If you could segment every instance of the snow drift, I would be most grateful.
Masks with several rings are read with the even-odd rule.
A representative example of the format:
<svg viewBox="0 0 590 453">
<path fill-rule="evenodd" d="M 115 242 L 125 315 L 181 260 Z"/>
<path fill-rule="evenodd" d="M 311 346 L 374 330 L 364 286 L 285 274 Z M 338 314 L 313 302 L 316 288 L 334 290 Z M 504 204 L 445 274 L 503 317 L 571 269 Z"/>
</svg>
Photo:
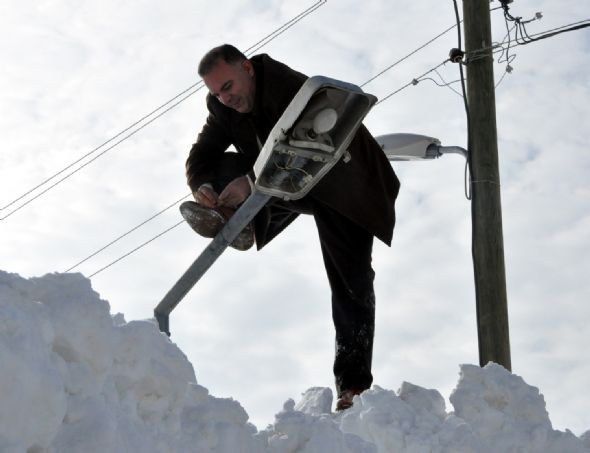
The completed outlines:
<svg viewBox="0 0 590 453">
<path fill-rule="evenodd" d="M 553 430 L 542 395 L 521 378 L 494 364 L 482 368 L 471 365 L 461 365 L 459 381 L 450 398 L 454 411 L 448 411 L 439 392 L 404 382 L 396 393 L 377 386 L 357 397 L 352 408 L 338 415 L 331 412 L 333 396 L 329 388 L 312 388 L 305 392 L 298 403 L 289 399 L 266 430 L 258 431 L 248 420 L 248 415 L 237 401 L 213 397 L 197 383 L 193 367 L 182 352 L 150 320 L 126 322 L 121 314 L 111 316 L 108 303 L 92 290 L 90 281 L 78 274 L 53 274 L 27 280 L 0 270 L 0 453 L 111 452 L 242 452 L 247 453 L 290 452 L 347 453 L 406 452 L 493 453 L 504 452 L 587 453 L 590 445 L 588 432 L 580 438 L 571 433 Z"/>
</svg>

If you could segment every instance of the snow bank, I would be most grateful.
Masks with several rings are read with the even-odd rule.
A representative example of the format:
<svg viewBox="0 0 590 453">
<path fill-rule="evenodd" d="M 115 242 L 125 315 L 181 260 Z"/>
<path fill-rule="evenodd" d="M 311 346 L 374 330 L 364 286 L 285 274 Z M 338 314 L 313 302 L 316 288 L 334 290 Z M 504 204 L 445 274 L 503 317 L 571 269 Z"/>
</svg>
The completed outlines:
<svg viewBox="0 0 590 453">
<path fill-rule="evenodd" d="M 297 404 L 289 399 L 266 430 L 257 431 L 238 402 L 211 396 L 205 388 L 197 384 L 192 366 L 182 352 L 150 321 L 125 322 L 122 315 L 110 316 L 108 303 L 100 299 L 92 289 L 89 281 L 78 274 L 53 274 L 27 280 L 0 270 L 0 453 L 136 452 L 226 452 L 261 453 L 316 452 L 320 453 L 433 452 L 506 452 L 587 453 L 590 446 L 590 433 L 578 438 L 571 433 L 553 430 L 540 391 L 497 365 L 491 364 L 484 368 L 462 365 L 459 383 L 450 398 L 455 412 L 447 412 L 443 397 L 436 391 L 404 383 L 397 393 L 377 386 L 357 397 L 352 408 L 340 414 L 332 414 L 332 391 L 326 388 L 310 388 Z"/>
</svg>

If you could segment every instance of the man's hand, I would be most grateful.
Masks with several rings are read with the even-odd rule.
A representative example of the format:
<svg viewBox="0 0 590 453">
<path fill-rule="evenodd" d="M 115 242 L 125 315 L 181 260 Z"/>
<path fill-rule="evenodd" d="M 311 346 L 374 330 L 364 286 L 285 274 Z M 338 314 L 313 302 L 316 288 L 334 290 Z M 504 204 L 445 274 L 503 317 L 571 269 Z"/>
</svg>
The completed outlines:
<svg viewBox="0 0 590 453">
<path fill-rule="evenodd" d="M 195 200 L 198 204 L 207 208 L 213 208 L 217 205 L 219 196 L 212 188 L 207 185 L 202 185 L 197 191 L 193 192 L 193 197 L 194 195 Z"/>
<path fill-rule="evenodd" d="M 246 176 L 240 176 L 229 183 L 218 197 L 217 204 L 221 206 L 225 206 L 235 208 L 247 198 L 251 191 L 250 184 Z"/>
</svg>

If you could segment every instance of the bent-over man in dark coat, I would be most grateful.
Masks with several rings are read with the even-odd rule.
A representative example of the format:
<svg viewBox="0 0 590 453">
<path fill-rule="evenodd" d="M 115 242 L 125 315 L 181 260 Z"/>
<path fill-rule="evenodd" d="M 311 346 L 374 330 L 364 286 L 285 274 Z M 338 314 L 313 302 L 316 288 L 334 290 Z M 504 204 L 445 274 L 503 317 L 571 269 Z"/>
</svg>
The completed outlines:
<svg viewBox="0 0 590 453">
<path fill-rule="evenodd" d="M 300 214 L 312 214 L 317 227 L 325 266 L 332 293 L 332 311 L 336 334 L 336 347 L 334 370 L 338 400 L 336 409 L 341 410 L 351 406 L 353 397 L 371 386 L 372 380 L 371 368 L 375 318 L 374 273 L 371 264 L 373 236 L 390 245 L 395 221 L 394 203 L 399 189 L 399 182 L 382 150 L 365 127 L 361 125 L 348 148 L 351 158 L 346 162 L 341 159 L 304 198 L 294 201 L 284 201 L 273 197 L 255 218 L 252 225 L 244 229 L 231 246 L 241 250 L 248 249 L 255 242 L 260 250 Z M 226 44 L 210 50 L 199 63 L 199 74 L 209 90 L 207 97 L 208 118 L 191 150 L 186 163 L 186 176 L 196 202 L 185 202 L 183 209 L 188 209 L 191 226 L 202 235 L 212 237 L 222 228 L 224 221 L 250 195 L 254 175 L 252 169 L 258 155 L 271 130 L 307 77 L 263 53 L 247 59 L 237 48 Z M 238 152 L 226 152 L 231 144 Z"/>
</svg>

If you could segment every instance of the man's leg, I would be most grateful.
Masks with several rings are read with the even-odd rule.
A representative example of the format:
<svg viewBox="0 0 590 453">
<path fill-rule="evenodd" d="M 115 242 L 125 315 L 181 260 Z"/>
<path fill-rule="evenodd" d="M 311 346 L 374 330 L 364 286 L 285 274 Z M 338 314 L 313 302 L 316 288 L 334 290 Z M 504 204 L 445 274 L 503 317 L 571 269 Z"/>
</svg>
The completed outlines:
<svg viewBox="0 0 590 453">
<path fill-rule="evenodd" d="M 255 220 L 257 245 L 259 249 L 263 247 L 267 244 L 279 234 L 301 214 L 312 214 L 312 201 L 305 198 L 298 200 L 285 201 L 278 198 L 273 197 L 261 211 Z"/>
<path fill-rule="evenodd" d="M 275 200 L 267 205 L 266 227 L 269 231 L 271 239 L 291 222 L 295 214 L 313 214 L 317 227 L 325 266 L 332 293 L 332 311 L 336 334 L 334 369 L 337 393 L 339 398 L 347 391 L 357 394 L 370 387 L 373 379 L 371 369 L 375 316 L 375 300 L 373 287 L 374 273 L 371 265 L 372 255 L 373 235 L 363 228 L 337 212 L 312 198 L 306 197 L 300 200 L 292 201 Z"/>
<path fill-rule="evenodd" d="M 322 205 L 315 205 L 314 216 L 319 234 L 325 266 L 332 292 L 332 311 L 336 334 L 336 345 L 334 369 L 338 397 L 342 396 L 345 391 L 351 391 L 356 394 L 370 387 L 372 382 L 371 368 L 375 317 L 375 299 L 373 286 L 374 274 L 371 264 L 373 237 L 371 233 L 335 211 Z"/>
</svg>

